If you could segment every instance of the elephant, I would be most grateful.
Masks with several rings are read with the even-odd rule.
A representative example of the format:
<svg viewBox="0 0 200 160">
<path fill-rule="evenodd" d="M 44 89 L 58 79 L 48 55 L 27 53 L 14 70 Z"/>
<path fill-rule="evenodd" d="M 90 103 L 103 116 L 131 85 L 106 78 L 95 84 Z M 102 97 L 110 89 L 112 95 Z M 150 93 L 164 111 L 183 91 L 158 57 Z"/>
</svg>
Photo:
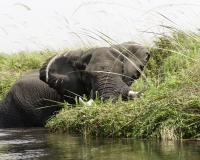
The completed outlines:
<svg viewBox="0 0 200 160">
<path fill-rule="evenodd" d="M 60 105 L 56 102 L 61 102 L 63 98 L 59 95 L 57 93 L 54 89 L 50 88 L 46 83 L 42 82 L 39 78 L 39 70 L 34 70 L 27 73 L 15 82 L 12 86 L 7 92 L 0 103 L 0 128 L 7 128 L 30 127 L 35 127 L 44 126 L 44 122 L 48 119 L 46 118 L 49 117 L 56 111 L 60 109 Z M 47 107 L 50 106 L 52 107 Z"/>
<path fill-rule="evenodd" d="M 112 45 L 109 47 L 97 47 L 89 49 L 85 51 L 81 50 L 69 51 L 55 55 L 46 60 L 40 69 L 34 70 L 27 73 L 16 81 L 7 92 L 0 103 L 0 128 L 27 127 L 43 127 L 45 124 L 47 119 L 62 108 L 64 102 L 71 104 L 77 103 L 77 97 L 80 104 L 83 105 L 91 106 L 94 99 L 100 97 L 103 101 L 111 97 L 113 98 L 113 103 L 115 103 L 121 95 L 123 100 L 132 99 L 139 96 L 147 90 L 144 88 L 138 92 L 131 91 L 130 86 L 134 81 L 139 78 L 150 57 L 149 51 L 144 47 L 134 42 L 126 42 L 118 45 Z M 82 98 L 85 94 L 88 100 L 85 102 Z"/>
</svg>

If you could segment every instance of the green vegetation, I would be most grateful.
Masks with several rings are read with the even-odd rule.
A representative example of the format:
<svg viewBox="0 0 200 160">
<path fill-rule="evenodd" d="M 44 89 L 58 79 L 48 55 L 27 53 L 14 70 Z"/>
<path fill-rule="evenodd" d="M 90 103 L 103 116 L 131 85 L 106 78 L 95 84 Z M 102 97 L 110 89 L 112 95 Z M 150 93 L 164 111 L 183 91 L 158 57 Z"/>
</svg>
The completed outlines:
<svg viewBox="0 0 200 160">
<path fill-rule="evenodd" d="M 195 138 L 200 136 L 200 62 L 200 33 L 182 32 L 175 32 L 170 36 L 163 36 L 154 41 L 154 46 L 148 48 L 152 54 L 149 63 L 145 68 L 143 76 L 131 86 L 134 91 L 140 90 L 145 85 L 149 88 L 142 96 L 131 101 L 124 102 L 120 101 L 116 104 L 111 103 L 112 100 L 102 103 L 96 99 L 94 106 L 90 107 L 75 105 L 77 106 L 71 106 L 66 103 L 61 111 L 48 120 L 46 127 L 50 128 L 53 132 L 57 131 L 64 132 L 75 132 L 93 136 L 114 137 L 152 138 L 163 139 Z M 0 61 L 1 73 L 0 94 L 3 95 L 13 81 L 19 77 L 23 73 L 28 70 L 38 68 L 45 59 L 51 55 L 51 52 L 38 53 L 24 54 L 20 53 L 16 55 L 8 55 L 0 54 Z"/>
</svg>

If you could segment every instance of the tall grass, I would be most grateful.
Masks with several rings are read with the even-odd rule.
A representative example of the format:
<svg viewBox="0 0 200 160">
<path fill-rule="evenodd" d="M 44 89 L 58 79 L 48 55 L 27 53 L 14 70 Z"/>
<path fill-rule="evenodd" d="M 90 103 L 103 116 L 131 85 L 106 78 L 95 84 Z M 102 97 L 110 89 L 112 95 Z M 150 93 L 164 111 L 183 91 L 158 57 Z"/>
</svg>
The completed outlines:
<svg viewBox="0 0 200 160">
<path fill-rule="evenodd" d="M 200 35 L 193 33 L 175 32 L 170 36 L 163 36 L 154 41 L 154 46 L 149 48 L 152 56 L 144 72 L 146 76 L 142 77 L 131 86 L 133 90 L 138 90 L 144 85 L 148 85 L 148 90 L 141 98 L 126 102 L 119 101 L 117 104 L 113 105 L 111 100 L 105 103 L 101 103 L 97 100 L 95 105 L 91 107 L 85 107 L 77 106 L 73 108 L 66 105 L 57 115 L 55 115 L 48 121 L 46 126 L 50 128 L 52 131 L 75 132 L 94 136 L 119 137 L 150 138 L 168 139 L 193 138 L 200 136 L 199 134 L 200 124 L 200 80 L 200 67 L 199 63 L 200 59 L 200 43 L 198 42 Z"/>
</svg>

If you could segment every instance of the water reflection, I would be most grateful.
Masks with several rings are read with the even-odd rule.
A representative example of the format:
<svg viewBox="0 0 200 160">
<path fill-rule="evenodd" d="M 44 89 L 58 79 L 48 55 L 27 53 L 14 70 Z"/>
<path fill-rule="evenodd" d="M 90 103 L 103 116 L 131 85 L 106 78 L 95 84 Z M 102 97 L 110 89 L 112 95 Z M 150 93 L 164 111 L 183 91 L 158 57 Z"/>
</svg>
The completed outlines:
<svg viewBox="0 0 200 160">
<path fill-rule="evenodd" d="M 102 138 L 98 138 L 92 137 L 84 138 L 83 136 L 58 133 L 54 134 L 50 133 L 43 128 L 30 129 L 0 129 L 0 159 L 52 159 L 61 160 L 63 159 L 78 160 L 132 160 L 136 159 L 137 160 L 169 160 L 173 159 L 188 160 L 196 160 L 200 158 L 200 142 L 196 141 L 162 141 L 144 140 L 122 139 Z"/>
</svg>

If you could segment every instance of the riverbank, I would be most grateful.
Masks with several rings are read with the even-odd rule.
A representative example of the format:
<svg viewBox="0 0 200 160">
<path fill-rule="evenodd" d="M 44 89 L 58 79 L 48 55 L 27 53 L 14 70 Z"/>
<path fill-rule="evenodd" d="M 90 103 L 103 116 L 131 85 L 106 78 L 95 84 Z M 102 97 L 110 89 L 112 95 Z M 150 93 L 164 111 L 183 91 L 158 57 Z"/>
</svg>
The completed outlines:
<svg viewBox="0 0 200 160">
<path fill-rule="evenodd" d="M 200 121 L 200 62 L 200 35 L 189 32 L 177 32 L 179 33 L 174 33 L 170 36 L 163 36 L 154 41 L 154 46 L 148 48 L 152 54 L 149 63 L 145 68 L 143 76 L 130 87 L 135 91 L 140 90 L 145 84 L 148 89 L 140 98 L 137 98 L 133 101 L 123 102 L 119 100 L 118 104 L 112 105 L 111 100 L 104 103 L 96 100 L 94 106 L 91 107 L 71 106 L 66 103 L 61 111 L 48 120 L 46 126 L 52 131 L 80 133 L 94 136 L 111 137 L 122 137 L 145 138 L 168 139 L 191 138 L 199 137 Z M 5 92 L 15 80 L 25 72 L 34 69 L 39 68 L 43 62 L 55 52 L 47 51 L 27 54 L 21 53 L 10 55 L 0 54 L 0 61 L 1 73 L 0 77 L 1 81 L 0 86 L 0 96 L 2 97 Z"/>
</svg>

